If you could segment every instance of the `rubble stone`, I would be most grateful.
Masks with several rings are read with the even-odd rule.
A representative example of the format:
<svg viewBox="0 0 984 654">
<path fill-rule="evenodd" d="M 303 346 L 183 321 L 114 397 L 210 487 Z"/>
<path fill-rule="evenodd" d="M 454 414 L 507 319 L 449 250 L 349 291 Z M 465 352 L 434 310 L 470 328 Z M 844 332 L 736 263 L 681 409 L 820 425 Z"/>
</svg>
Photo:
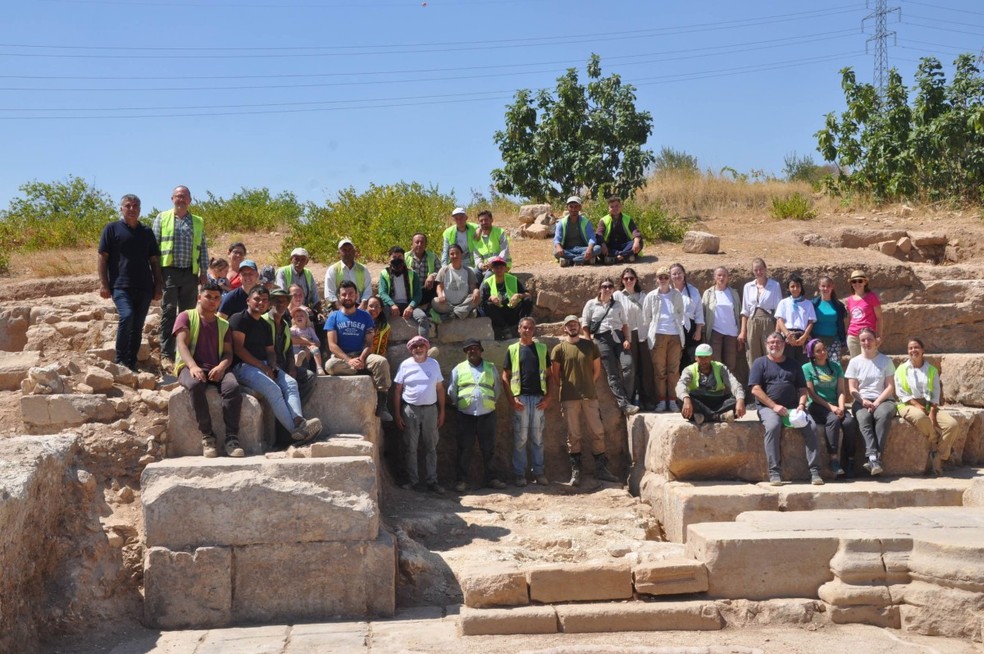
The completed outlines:
<svg viewBox="0 0 984 654">
<path fill-rule="evenodd" d="M 689 231 L 685 233 L 683 241 L 683 251 L 688 253 L 709 254 L 718 254 L 720 246 L 720 238 L 713 234 L 707 232 L 695 231 Z"/>
</svg>

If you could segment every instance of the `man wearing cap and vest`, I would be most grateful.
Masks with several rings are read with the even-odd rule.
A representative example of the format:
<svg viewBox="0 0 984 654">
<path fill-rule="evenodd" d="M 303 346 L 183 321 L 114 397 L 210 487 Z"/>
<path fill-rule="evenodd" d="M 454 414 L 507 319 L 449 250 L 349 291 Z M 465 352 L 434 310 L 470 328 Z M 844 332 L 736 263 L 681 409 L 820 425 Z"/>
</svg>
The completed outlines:
<svg viewBox="0 0 984 654">
<path fill-rule="evenodd" d="M 448 253 L 451 245 L 457 243 L 462 249 L 464 255 L 463 259 L 466 263 L 473 260 L 473 253 L 478 226 L 467 221 L 467 214 L 462 207 L 456 207 L 451 214 L 455 224 L 447 228 L 442 235 L 443 245 L 441 259 L 442 265 L 448 265 L 449 261 Z"/>
<path fill-rule="evenodd" d="M 527 486 L 527 446 L 529 446 L 532 463 L 532 474 L 536 484 L 546 486 L 549 482 L 544 472 L 543 432 L 545 413 L 552 401 L 554 380 L 551 369 L 551 360 L 547 345 L 534 340 L 536 321 L 531 317 L 525 317 L 519 321 L 519 341 L 510 345 L 503 364 L 502 381 L 506 396 L 513 411 L 513 448 L 512 459 L 514 482 L 517 487 Z"/>
<path fill-rule="evenodd" d="M 594 257 L 600 255 L 602 249 L 596 242 L 596 236 L 593 226 L 587 218 L 580 215 L 581 201 L 578 196 L 571 196 L 567 201 L 568 215 L 558 221 L 555 231 L 554 240 L 554 255 L 558 260 L 561 266 L 591 264 Z"/>
<path fill-rule="evenodd" d="M 505 231 L 501 228 L 493 226 L 493 217 L 491 211 L 484 210 L 478 214 L 479 226 L 474 239 L 474 265 L 479 274 L 487 277 L 492 274 L 491 261 L 494 257 L 499 257 L 505 260 L 507 272 L 511 267 L 511 256 L 509 250 L 509 241 Z"/>
<path fill-rule="evenodd" d="M 354 244 L 349 238 L 342 238 L 338 244 L 338 249 L 340 260 L 327 268 L 325 275 L 325 310 L 328 312 L 341 309 L 338 291 L 343 281 L 349 281 L 354 283 L 357 291 L 357 307 L 365 311 L 368 300 L 372 294 L 372 279 L 369 270 L 362 264 L 355 261 L 356 251 Z"/>
<path fill-rule="evenodd" d="M 290 264 L 279 268 L 276 273 L 275 282 L 278 287 L 287 290 L 292 284 L 296 284 L 304 290 L 304 304 L 314 311 L 319 311 L 317 306 L 321 301 L 319 291 L 311 271 L 306 268 L 310 258 L 307 249 L 298 247 L 293 250 L 290 255 Z"/>
<path fill-rule="evenodd" d="M 514 338 L 518 335 L 516 327 L 520 318 L 530 315 L 532 311 L 532 300 L 524 285 L 513 275 L 506 272 L 506 261 L 500 257 L 496 257 L 491 260 L 493 274 L 484 280 L 481 285 L 482 311 L 491 321 L 496 340 Z"/>
<path fill-rule="evenodd" d="M 468 488 L 472 449 L 477 438 L 483 463 L 484 485 L 496 489 L 502 489 L 506 486 L 498 477 L 493 464 L 496 429 L 496 402 L 501 392 L 501 381 L 495 367 L 491 362 L 483 360 L 483 347 L 478 339 L 468 339 L 462 346 L 467 358 L 453 369 L 448 394 L 453 406 L 457 409 L 457 457 L 456 466 L 457 482 L 453 489 L 457 492 L 465 492 Z"/>
<path fill-rule="evenodd" d="M 713 350 L 709 344 L 699 344 L 695 352 L 696 362 L 684 368 L 676 387 L 676 396 L 683 401 L 681 416 L 699 425 L 706 421 L 717 422 L 724 420 L 730 422 L 745 415 L 745 399 L 744 390 L 742 386 L 723 363 L 712 360 Z"/>
<path fill-rule="evenodd" d="M 175 352 L 175 341 L 173 335 L 174 322 L 179 311 L 194 308 L 199 285 L 207 282 L 208 254 L 204 232 L 204 221 L 201 217 L 190 213 L 188 209 L 191 202 L 191 194 L 186 186 L 176 186 L 171 194 L 173 209 L 162 212 L 154 219 L 152 230 L 159 244 L 161 270 L 164 283 L 161 320 L 159 328 L 162 364 L 165 369 L 170 368 Z"/>
<path fill-rule="evenodd" d="M 642 248 L 642 236 L 633 219 L 622 212 L 622 202 L 620 197 L 611 195 L 608 199 L 609 213 L 600 219 L 596 234 L 596 241 L 601 244 L 601 253 L 605 258 L 605 264 L 630 263 L 635 261 Z"/>
<path fill-rule="evenodd" d="M 203 455 L 209 459 L 217 456 L 216 438 L 211 420 L 206 392 L 209 383 L 218 386 L 221 397 L 223 420 L 225 428 L 224 450 L 229 457 L 245 456 L 237 437 L 240 419 L 242 398 L 238 381 L 230 369 L 233 362 L 233 341 L 228 322 L 217 314 L 222 289 L 214 281 L 203 286 L 198 296 L 198 307 L 184 311 L 176 317 L 173 329 L 176 345 L 175 372 L 179 383 L 189 391 L 198 427 L 202 434 Z"/>
</svg>

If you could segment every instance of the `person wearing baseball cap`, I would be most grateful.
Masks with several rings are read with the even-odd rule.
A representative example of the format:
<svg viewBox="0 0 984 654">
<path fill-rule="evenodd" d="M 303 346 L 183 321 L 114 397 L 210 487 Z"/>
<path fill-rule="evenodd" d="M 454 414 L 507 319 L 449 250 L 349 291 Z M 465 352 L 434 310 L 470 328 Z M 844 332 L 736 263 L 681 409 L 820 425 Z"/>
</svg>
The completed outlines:
<svg viewBox="0 0 984 654">
<path fill-rule="evenodd" d="M 517 327 L 519 320 L 532 312 L 532 300 L 530 294 L 516 276 L 506 272 L 506 262 L 501 256 L 490 259 L 492 274 L 481 283 L 481 305 L 485 314 L 491 321 L 496 340 L 503 340 L 518 337 Z"/>
<path fill-rule="evenodd" d="M 443 244 L 441 258 L 442 265 L 448 265 L 450 261 L 448 254 L 450 246 L 456 242 L 461 248 L 463 253 L 463 260 L 466 264 L 473 260 L 473 254 L 478 225 L 467 221 L 467 214 L 464 208 L 456 206 L 451 213 L 454 223 L 442 233 L 442 240 Z"/>
<path fill-rule="evenodd" d="M 304 304 L 315 312 L 321 311 L 318 307 L 321 301 L 319 291 L 311 271 L 306 268 L 310 260 L 309 252 L 304 247 L 293 248 L 290 254 L 290 263 L 278 269 L 276 275 L 276 286 L 287 290 L 291 285 L 296 284 L 304 290 Z"/>
<path fill-rule="evenodd" d="M 554 255 L 558 260 L 561 267 L 572 265 L 587 265 L 592 263 L 601 252 L 601 246 L 596 243 L 596 237 L 594 228 L 588 219 L 580 215 L 581 205 L 581 199 L 577 196 L 570 196 L 567 201 L 567 215 L 558 221 L 555 230 L 554 241 Z"/>
<path fill-rule="evenodd" d="M 259 282 L 259 271 L 256 263 L 250 259 L 245 259 L 240 262 L 239 267 L 240 286 L 223 295 L 218 311 L 220 316 L 226 319 L 247 309 L 247 301 L 249 293 Z"/>
<path fill-rule="evenodd" d="M 468 488 L 469 473 L 471 466 L 472 450 L 477 439 L 483 464 L 485 486 L 499 490 L 506 486 L 499 478 L 493 464 L 496 430 L 496 402 L 502 392 L 501 379 L 493 363 L 483 359 L 484 349 L 479 339 L 470 338 L 465 341 L 462 348 L 466 355 L 466 360 L 458 364 L 453 370 L 448 395 L 458 413 L 456 438 L 457 444 L 456 476 L 455 492 L 465 492 Z"/>
<path fill-rule="evenodd" d="M 359 309 L 365 310 L 369 298 L 372 294 L 372 277 L 367 267 L 355 260 L 356 250 L 352 241 L 348 238 L 342 238 L 338 244 L 338 249 L 340 260 L 328 267 L 325 274 L 324 283 L 325 290 L 324 299 L 326 312 L 341 309 L 338 293 L 342 281 L 350 281 L 355 284 L 357 291 L 357 301 Z"/>
<path fill-rule="evenodd" d="M 732 421 L 745 415 L 745 397 L 744 388 L 723 363 L 712 360 L 713 350 L 711 345 L 705 343 L 697 346 L 695 352 L 696 361 L 684 368 L 676 387 L 677 397 L 683 401 L 682 416 L 698 425 L 707 422 Z"/>
<path fill-rule="evenodd" d="M 445 421 L 445 399 L 444 378 L 438 363 L 428 355 L 430 344 L 426 337 L 418 335 L 410 339 L 406 346 L 412 357 L 402 361 L 393 382 L 393 414 L 396 427 L 402 431 L 405 455 L 404 481 L 400 486 L 406 490 L 414 489 L 419 484 L 418 461 L 418 447 L 423 450 L 425 466 L 424 479 L 427 489 L 435 494 L 444 495 L 444 489 L 438 484 L 437 469 L 437 447 L 439 432 Z"/>
<path fill-rule="evenodd" d="M 569 315 L 564 318 L 564 337 L 551 353 L 552 376 L 559 381 L 561 409 L 566 420 L 568 431 L 567 446 L 572 469 L 570 484 L 576 486 L 580 485 L 582 470 L 581 463 L 582 437 L 585 431 L 590 438 L 591 453 L 594 457 L 595 478 L 600 481 L 614 482 L 619 480 L 607 469 L 608 460 L 606 454 L 605 434 L 596 393 L 595 381 L 601 377 L 602 371 L 599 349 L 593 341 L 580 338 L 581 324 L 579 316 Z"/>
</svg>

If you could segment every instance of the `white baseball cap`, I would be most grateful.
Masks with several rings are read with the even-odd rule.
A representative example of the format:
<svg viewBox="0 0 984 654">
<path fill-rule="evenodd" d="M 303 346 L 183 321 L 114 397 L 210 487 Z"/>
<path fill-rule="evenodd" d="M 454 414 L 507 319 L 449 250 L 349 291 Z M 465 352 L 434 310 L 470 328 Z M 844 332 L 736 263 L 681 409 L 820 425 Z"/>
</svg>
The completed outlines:
<svg viewBox="0 0 984 654">
<path fill-rule="evenodd" d="M 464 208 L 460 207 L 456 207 L 452 210 L 451 214 L 452 216 L 461 215 L 467 215 L 467 214 Z"/>
<path fill-rule="evenodd" d="M 304 248 L 299 247 L 292 250 L 290 254 L 290 257 L 298 256 L 302 256 L 308 258 L 310 258 L 308 251 Z"/>
<path fill-rule="evenodd" d="M 348 238 L 344 238 L 339 241 L 338 245 L 338 249 L 341 249 L 345 244 L 352 245 L 354 248 L 354 243 L 349 239 Z"/>
<path fill-rule="evenodd" d="M 566 204 L 576 203 L 577 204 L 582 204 L 581 198 L 578 196 L 571 196 L 567 199 Z"/>
</svg>

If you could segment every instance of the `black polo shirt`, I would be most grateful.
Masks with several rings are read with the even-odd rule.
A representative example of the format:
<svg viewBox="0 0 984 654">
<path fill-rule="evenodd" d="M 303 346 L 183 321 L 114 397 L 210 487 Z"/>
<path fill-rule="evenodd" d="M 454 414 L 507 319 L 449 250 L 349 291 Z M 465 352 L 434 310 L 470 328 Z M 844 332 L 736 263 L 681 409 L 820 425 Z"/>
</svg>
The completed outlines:
<svg viewBox="0 0 984 654">
<path fill-rule="evenodd" d="M 150 228 L 139 222 L 135 228 L 130 228 L 122 218 L 106 225 L 102 233 L 98 248 L 99 253 L 108 255 L 108 274 L 111 289 L 153 292 L 154 281 L 150 264 L 150 257 L 160 257 L 159 246 Z"/>
</svg>

